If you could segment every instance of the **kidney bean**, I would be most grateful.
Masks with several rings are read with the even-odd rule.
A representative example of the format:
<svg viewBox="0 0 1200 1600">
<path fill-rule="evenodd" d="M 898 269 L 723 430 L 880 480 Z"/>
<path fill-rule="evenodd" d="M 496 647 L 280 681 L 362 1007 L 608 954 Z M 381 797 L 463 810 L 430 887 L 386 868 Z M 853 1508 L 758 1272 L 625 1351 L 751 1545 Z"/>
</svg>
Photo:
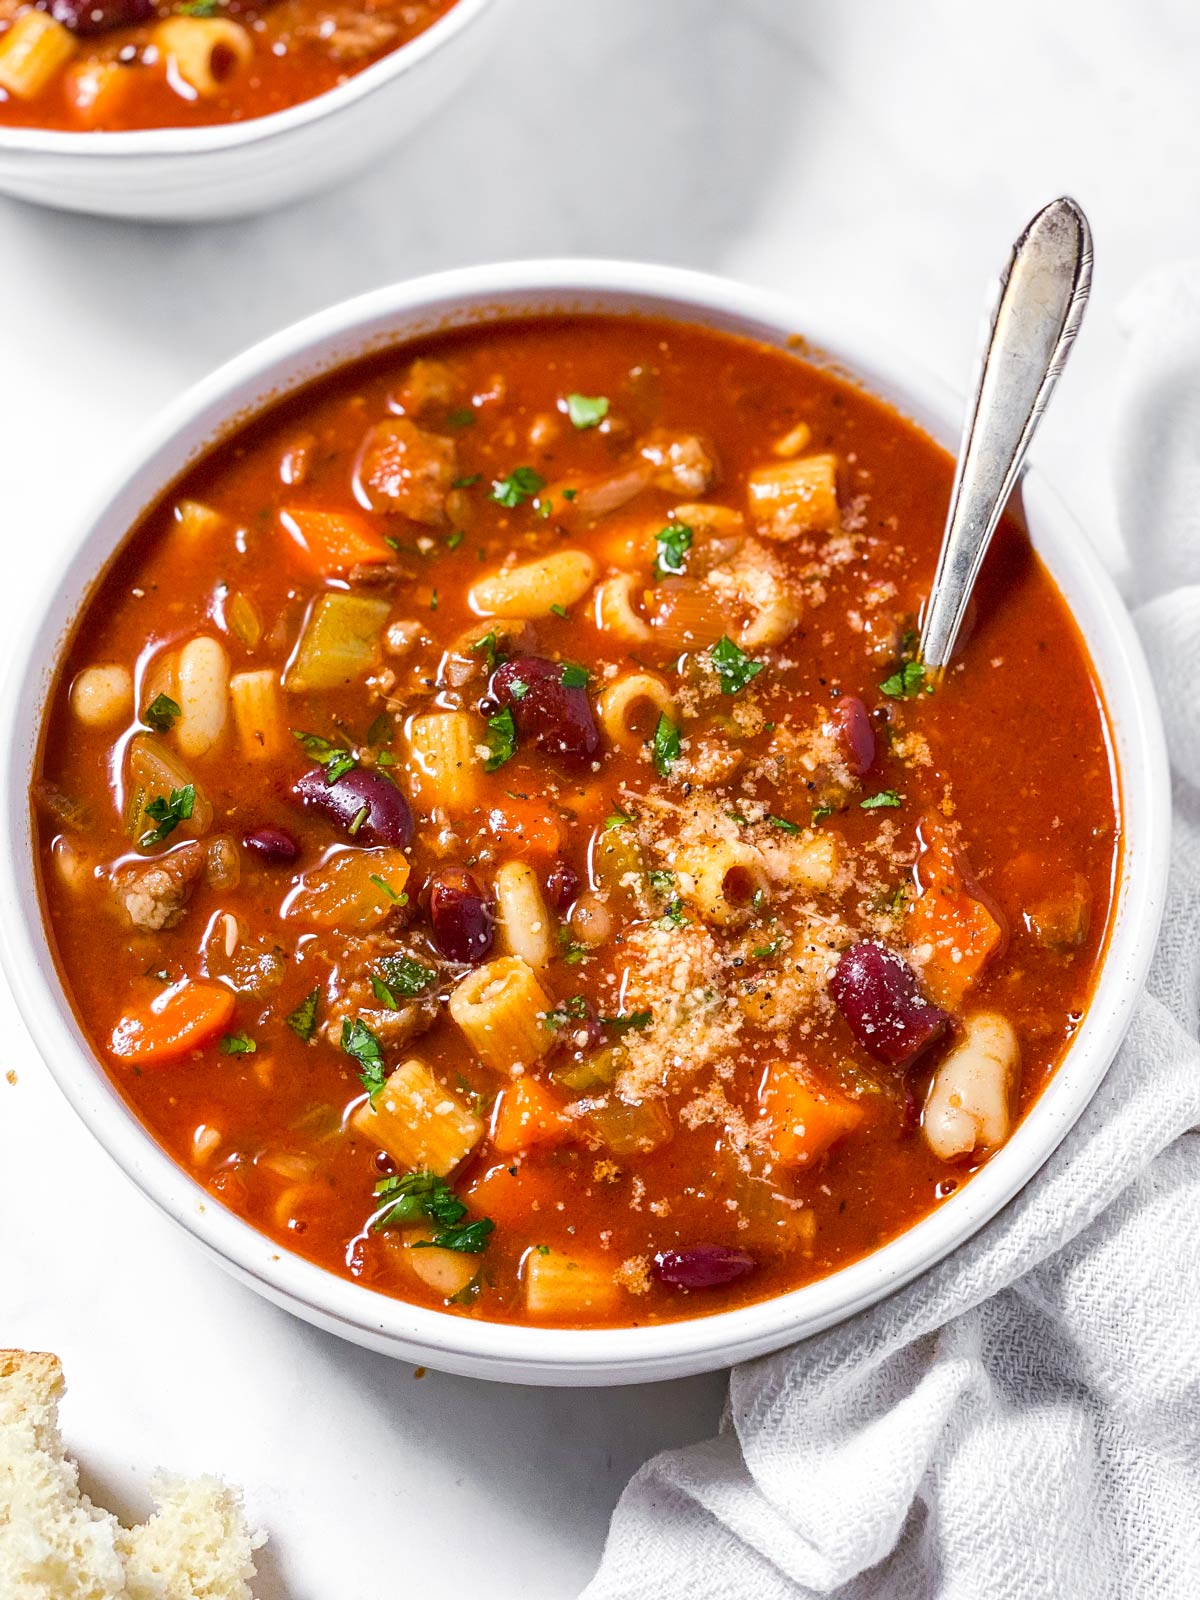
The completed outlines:
<svg viewBox="0 0 1200 1600">
<path fill-rule="evenodd" d="M 39 4 L 38 9 L 46 10 L 58 22 L 76 35 L 89 36 L 141 24 L 153 18 L 155 14 L 153 0 L 48 0 L 48 3 Z"/>
<path fill-rule="evenodd" d="M 307 807 L 319 810 L 348 829 L 355 823 L 354 836 L 360 843 L 405 848 L 412 842 L 413 816 L 407 800 L 395 783 L 378 770 L 354 767 L 329 785 L 323 767 L 315 764 L 296 780 L 291 793 Z"/>
<path fill-rule="evenodd" d="M 299 847 L 294 837 L 284 829 L 271 826 L 265 826 L 251 830 L 244 835 L 242 840 L 244 847 L 262 860 L 271 863 L 285 863 L 293 861 L 299 853 Z"/>
<path fill-rule="evenodd" d="M 878 941 L 861 941 L 843 952 L 830 982 L 831 995 L 859 1043 L 873 1058 L 892 1066 L 905 1067 L 946 1031 L 951 1021 L 947 1013 L 921 996 L 913 970 L 899 956 Z"/>
<path fill-rule="evenodd" d="M 600 737 L 585 687 L 564 684 L 562 677 L 572 669 L 565 663 L 530 655 L 517 657 L 501 666 L 493 676 L 490 696 L 502 707 L 510 707 L 519 737 L 532 739 L 540 750 L 571 763 L 590 760 L 599 749 Z"/>
<path fill-rule="evenodd" d="M 434 941 L 439 951 L 446 959 L 475 965 L 485 960 L 491 951 L 494 937 L 495 913 L 493 902 L 476 879 L 464 869 L 446 867 L 431 877 L 428 888 L 428 910 Z"/>
<path fill-rule="evenodd" d="M 655 1256 L 654 1270 L 660 1281 L 672 1287 L 689 1290 L 709 1288 L 729 1284 L 757 1267 L 756 1258 L 745 1250 L 721 1245 L 699 1245 L 676 1251 L 661 1251 Z"/>
<path fill-rule="evenodd" d="M 834 715 L 836 733 L 846 764 L 853 775 L 859 777 L 865 775 L 874 763 L 876 752 L 875 736 L 867 709 L 863 701 L 855 696 L 844 696 L 839 700 Z"/>
<path fill-rule="evenodd" d="M 547 899 L 552 908 L 560 912 L 565 912 L 579 895 L 581 888 L 581 881 L 577 872 L 565 861 L 559 860 L 554 863 L 547 877 L 545 885 Z"/>
</svg>

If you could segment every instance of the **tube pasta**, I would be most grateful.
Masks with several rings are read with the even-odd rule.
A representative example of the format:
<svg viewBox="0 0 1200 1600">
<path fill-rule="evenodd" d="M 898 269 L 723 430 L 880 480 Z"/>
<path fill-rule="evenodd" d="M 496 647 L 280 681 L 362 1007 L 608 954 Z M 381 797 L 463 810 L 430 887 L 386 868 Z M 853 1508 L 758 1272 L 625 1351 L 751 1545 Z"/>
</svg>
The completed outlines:
<svg viewBox="0 0 1200 1600">
<path fill-rule="evenodd" d="M 596 567 L 591 555 L 579 550 L 563 550 L 537 560 L 489 574 L 476 582 L 470 590 L 469 599 L 472 609 L 482 616 L 505 614 L 525 619 L 544 617 L 556 605 L 567 608 L 583 598 L 595 581 Z"/>
<path fill-rule="evenodd" d="M 497 937 L 504 954 L 519 958 L 535 971 L 543 971 L 550 965 L 555 949 L 550 916 L 535 871 L 524 862 L 512 861 L 502 864 L 495 875 L 494 886 L 497 903 Z"/>
<path fill-rule="evenodd" d="M 680 849 L 674 863 L 682 898 L 695 908 L 706 922 L 722 926 L 733 925 L 745 919 L 757 897 L 768 892 L 769 881 L 761 853 L 752 846 L 740 841 L 718 840 L 709 844 Z"/>
<path fill-rule="evenodd" d="M 837 459 L 832 453 L 802 457 L 762 467 L 750 474 L 747 483 L 749 509 L 761 532 L 771 539 L 786 541 L 806 533 L 834 531 L 839 525 L 840 515 L 837 494 Z"/>
<path fill-rule="evenodd" d="M 452 810 L 462 810 L 474 802 L 479 764 L 476 752 L 481 736 L 475 718 L 462 710 L 430 713 L 411 718 L 407 733 L 413 764 L 416 769 L 422 802 L 429 807 L 440 805 Z"/>
<path fill-rule="evenodd" d="M 177 672 L 179 715 L 174 731 L 178 748 L 185 757 L 191 759 L 203 756 L 219 742 L 226 726 L 229 695 L 229 663 L 225 650 L 217 640 L 201 635 L 189 641 L 179 653 Z"/>
<path fill-rule="evenodd" d="M 812 430 L 807 422 L 801 421 L 773 444 L 772 451 L 776 456 L 784 459 L 799 456 L 808 448 L 812 438 Z"/>
<path fill-rule="evenodd" d="M 87 727 L 113 728 L 132 717 L 134 703 L 132 674 L 124 665 L 112 663 L 94 665 L 83 669 L 71 683 L 70 702 L 75 717 Z"/>
<path fill-rule="evenodd" d="M 841 862 L 841 847 L 836 835 L 813 831 L 806 831 L 799 835 L 765 843 L 760 846 L 760 856 L 771 880 L 790 887 L 813 891 L 824 891 L 830 888 Z"/>
<path fill-rule="evenodd" d="M 245 28 L 227 18 L 172 16 L 159 23 L 154 33 L 158 47 L 167 63 L 168 74 L 181 80 L 201 98 L 207 99 L 218 95 L 231 77 L 250 63 L 254 53 L 253 41 Z"/>
<path fill-rule="evenodd" d="M 515 955 L 495 959 L 464 977 L 449 997 L 449 1012 L 480 1060 L 496 1071 L 507 1073 L 516 1064 L 530 1065 L 547 1053 L 554 1039 L 544 1020 L 553 1005 L 529 963 Z"/>
<path fill-rule="evenodd" d="M 271 668 L 234 674 L 229 681 L 229 691 L 239 744 L 243 755 L 250 761 L 278 758 L 288 747 L 287 728 L 277 674 Z"/>
<path fill-rule="evenodd" d="M 76 52 L 76 40 L 69 30 L 42 11 L 30 10 L 20 14 L 12 25 L 0 38 L 0 87 L 20 99 L 34 99 L 62 69 Z"/>
<path fill-rule="evenodd" d="M 609 1314 L 617 1307 L 621 1295 L 607 1264 L 571 1258 L 560 1252 L 543 1248 L 532 1250 L 526 1255 L 522 1267 L 526 1311 L 532 1317 L 574 1320 Z"/>
<path fill-rule="evenodd" d="M 360 1107 L 350 1119 L 357 1130 L 389 1154 L 400 1167 L 412 1170 L 429 1170 L 444 1178 L 460 1164 L 480 1140 L 485 1129 L 481 1119 L 449 1091 L 443 1088 L 423 1062 L 412 1058 L 390 1075 L 372 1106 L 369 1102 Z"/>
<path fill-rule="evenodd" d="M 638 580 L 632 574 L 622 573 L 608 578 L 597 587 L 595 594 L 595 624 L 601 630 L 613 633 L 625 640 L 635 642 L 649 642 L 653 636 L 651 626 L 634 610 L 633 597 Z"/>
<path fill-rule="evenodd" d="M 635 715 L 644 708 L 650 707 L 649 732 L 653 731 L 660 715 L 665 715 L 673 723 L 678 724 L 678 716 L 674 700 L 665 681 L 652 673 L 642 672 L 629 674 L 614 681 L 597 698 L 597 710 L 603 730 L 612 744 L 627 747 L 639 746 L 645 743 L 648 731 L 634 724 Z"/>
<path fill-rule="evenodd" d="M 942 1161 L 950 1161 L 981 1149 L 995 1149 L 1006 1141 L 1011 1127 L 1013 1095 L 1020 1066 L 1019 1044 L 1013 1026 L 997 1012 L 978 1012 L 967 1020 L 963 1040 L 944 1058 L 934 1073 L 923 1113 L 922 1132 L 932 1152 Z"/>
</svg>

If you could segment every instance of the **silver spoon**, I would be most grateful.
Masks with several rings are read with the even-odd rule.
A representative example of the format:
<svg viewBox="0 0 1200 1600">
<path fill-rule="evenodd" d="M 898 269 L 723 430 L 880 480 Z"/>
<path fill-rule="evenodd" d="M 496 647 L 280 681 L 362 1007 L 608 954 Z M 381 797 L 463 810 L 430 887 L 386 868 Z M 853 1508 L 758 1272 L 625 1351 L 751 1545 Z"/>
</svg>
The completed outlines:
<svg viewBox="0 0 1200 1600">
<path fill-rule="evenodd" d="M 1093 251 L 1090 227 L 1080 206 L 1065 196 L 1049 204 L 1034 217 L 1016 243 L 999 285 L 999 293 L 963 432 L 942 547 L 921 630 L 919 656 L 929 681 L 936 681 L 948 665 L 974 583 L 1033 436 L 1078 330 L 1090 290 Z"/>
</svg>

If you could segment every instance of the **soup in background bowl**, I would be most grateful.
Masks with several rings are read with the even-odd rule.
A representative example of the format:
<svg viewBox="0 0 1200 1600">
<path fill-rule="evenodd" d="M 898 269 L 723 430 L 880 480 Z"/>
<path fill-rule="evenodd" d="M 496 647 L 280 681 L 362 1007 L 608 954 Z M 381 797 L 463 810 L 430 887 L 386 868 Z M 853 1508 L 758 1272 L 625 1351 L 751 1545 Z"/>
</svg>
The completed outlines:
<svg viewBox="0 0 1200 1600">
<path fill-rule="evenodd" d="M 677 305 L 561 306 L 558 315 L 527 316 L 528 304 L 408 340 L 316 378 L 222 438 L 139 519 L 75 620 L 48 700 L 33 781 L 35 845 L 50 943 L 79 1028 L 119 1098 L 217 1213 L 223 1207 L 338 1291 L 441 1329 L 434 1341 L 477 1351 L 508 1336 L 607 1376 L 584 1352 L 591 1336 L 686 1348 L 674 1330 L 705 1323 L 726 1355 L 734 1324 L 775 1312 L 773 1343 L 803 1329 L 802 1305 L 958 1215 L 1038 1117 L 1087 1032 L 1132 861 L 1111 697 L 1062 594 L 1015 521 L 1001 524 L 953 670 L 935 688 L 913 653 L 949 496 L 951 460 L 917 425 L 828 366 L 730 329 L 682 323 Z"/>
</svg>

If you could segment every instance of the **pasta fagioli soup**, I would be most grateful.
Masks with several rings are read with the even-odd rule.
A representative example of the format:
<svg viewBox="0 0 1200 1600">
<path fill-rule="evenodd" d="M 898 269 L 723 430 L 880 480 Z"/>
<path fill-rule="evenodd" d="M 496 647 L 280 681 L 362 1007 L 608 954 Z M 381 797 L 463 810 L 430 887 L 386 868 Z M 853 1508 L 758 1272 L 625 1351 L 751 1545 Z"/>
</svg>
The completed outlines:
<svg viewBox="0 0 1200 1600">
<path fill-rule="evenodd" d="M 104 132 L 231 123 L 276 112 L 328 91 L 421 34 L 450 9 L 455 0 L 36 0 L 0 0 L 0 125 Z"/>
<path fill-rule="evenodd" d="M 1086 1010 L 1106 935 L 1120 836 L 1103 709 L 1076 626 L 1019 529 L 1003 524 L 978 588 L 964 644 L 944 682 L 927 683 L 913 649 L 948 501 L 952 464 L 941 449 L 877 399 L 791 354 L 697 328 L 629 316 L 503 322 L 394 350 L 296 394 L 218 446 L 134 528 L 78 619 L 50 701 L 33 798 L 46 917 L 63 981 L 102 1066 L 137 1117 L 208 1194 L 296 1253 L 376 1290 L 463 1316 L 562 1326 L 634 1325 L 713 1312 L 790 1290 L 863 1256 L 947 1201 L 1004 1142 L 1051 1075 Z"/>
</svg>

